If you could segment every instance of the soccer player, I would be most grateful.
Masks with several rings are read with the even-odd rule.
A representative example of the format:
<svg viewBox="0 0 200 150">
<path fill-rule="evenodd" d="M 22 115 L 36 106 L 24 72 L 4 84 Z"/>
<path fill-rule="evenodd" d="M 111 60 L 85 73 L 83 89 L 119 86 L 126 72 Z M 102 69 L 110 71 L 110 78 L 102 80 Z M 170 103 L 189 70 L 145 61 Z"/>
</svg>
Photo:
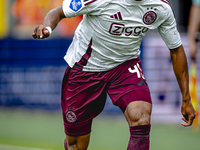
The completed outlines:
<svg viewBox="0 0 200 150">
<path fill-rule="evenodd" d="M 192 4 L 190 10 L 189 20 L 188 29 L 189 46 L 190 58 L 191 58 L 190 65 L 190 69 L 189 67 L 190 73 L 190 85 L 191 101 L 194 107 L 196 115 L 197 116 L 193 123 L 193 128 L 195 132 L 198 131 L 199 131 L 198 120 L 198 73 L 197 75 L 198 69 L 198 65 L 196 61 L 198 49 L 198 32 L 200 28 L 200 0 L 192 0 Z"/>
<path fill-rule="evenodd" d="M 197 39 L 197 34 L 199 30 L 200 24 L 200 0 L 192 0 L 192 5 L 190 11 L 189 19 L 188 30 L 189 44 L 190 56 L 193 61 L 195 61 L 197 53 L 198 48 Z"/>
<path fill-rule="evenodd" d="M 173 12 L 168 2 L 164 0 L 64 0 L 62 5 L 50 11 L 46 16 L 42 25 L 36 27 L 33 34 L 34 39 L 41 39 L 49 37 L 52 31 L 56 27 L 60 20 L 66 17 L 69 18 L 83 14 L 83 19 L 77 28 L 72 42 L 64 58 L 69 66 L 66 70 L 63 80 L 62 87 L 62 95 L 61 102 L 66 136 L 65 145 L 65 150 L 86 150 L 89 143 L 92 120 L 103 110 L 106 98 L 106 93 L 108 93 L 114 105 L 118 106 L 122 110 L 130 128 L 130 138 L 127 150 L 149 150 L 149 136 L 151 124 L 150 122 L 152 107 L 152 103 L 149 89 L 141 67 L 141 62 L 139 58 L 140 52 L 139 48 L 143 37 L 148 30 L 157 28 L 161 36 L 169 49 L 175 74 L 182 94 L 182 106 L 181 110 L 183 117 L 183 121 L 182 125 L 187 127 L 191 125 L 195 116 L 195 112 L 191 103 L 189 91 L 188 67 L 184 49 L 182 45 L 179 33 L 177 30 L 176 23 Z"/>
</svg>

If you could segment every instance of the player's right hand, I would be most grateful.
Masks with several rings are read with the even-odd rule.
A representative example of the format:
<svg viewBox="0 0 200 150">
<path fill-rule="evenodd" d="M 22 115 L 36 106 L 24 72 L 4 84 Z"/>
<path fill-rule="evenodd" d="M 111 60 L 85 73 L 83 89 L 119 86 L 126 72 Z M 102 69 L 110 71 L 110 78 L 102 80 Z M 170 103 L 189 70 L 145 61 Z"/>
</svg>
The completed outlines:
<svg viewBox="0 0 200 150">
<path fill-rule="evenodd" d="M 43 39 L 49 37 L 50 35 L 49 31 L 42 25 L 40 25 L 36 27 L 32 35 L 33 38 L 36 39 Z"/>
</svg>

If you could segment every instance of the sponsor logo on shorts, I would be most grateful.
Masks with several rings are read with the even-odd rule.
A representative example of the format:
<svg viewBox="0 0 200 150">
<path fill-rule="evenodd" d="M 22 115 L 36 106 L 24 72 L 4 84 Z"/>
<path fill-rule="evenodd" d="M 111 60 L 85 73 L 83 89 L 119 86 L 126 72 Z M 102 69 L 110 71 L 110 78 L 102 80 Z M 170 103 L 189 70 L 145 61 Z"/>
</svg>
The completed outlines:
<svg viewBox="0 0 200 150">
<path fill-rule="evenodd" d="M 157 18 L 157 14 L 153 11 L 149 11 L 146 13 L 145 14 L 143 17 L 143 21 L 146 25 L 150 25 L 150 24 L 154 23 Z"/>
<path fill-rule="evenodd" d="M 70 110 L 66 112 L 66 120 L 70 123 L 74 123 L 77 119 L 77 117 L 74 111 L 73 111 Z"/>
</svg>

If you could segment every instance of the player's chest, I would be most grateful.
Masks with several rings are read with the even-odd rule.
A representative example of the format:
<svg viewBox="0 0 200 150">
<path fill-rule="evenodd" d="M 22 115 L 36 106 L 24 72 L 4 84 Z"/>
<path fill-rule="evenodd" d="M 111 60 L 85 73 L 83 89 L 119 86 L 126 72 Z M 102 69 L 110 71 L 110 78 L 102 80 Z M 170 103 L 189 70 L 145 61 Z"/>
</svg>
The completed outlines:
<svg viewBox="0 0 200 150">
<path fill-rule="evenodd" d="M 100 17 L 101 19 L 101 25 L 104 26 L 105 30 L 106 28 L 110 34 L 118 36 L 138 36 L 143 35 L 150 29 L 156 29 L 159 24 L 159 9 L 155 7 L 147 7 L 149 6 L 143 7 L 136 6 L 128 7 L 124 7 L 114 6 L 111 8 L 107 9 L 107 11 L 104 11 Z"/>
</svg>

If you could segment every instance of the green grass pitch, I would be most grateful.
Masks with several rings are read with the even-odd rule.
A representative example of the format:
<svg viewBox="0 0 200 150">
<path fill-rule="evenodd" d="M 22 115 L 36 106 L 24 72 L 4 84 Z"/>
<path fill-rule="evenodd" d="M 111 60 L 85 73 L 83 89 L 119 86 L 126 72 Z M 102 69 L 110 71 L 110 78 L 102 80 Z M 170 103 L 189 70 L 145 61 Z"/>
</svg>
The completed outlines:
<svg viewBox="0 0 200 150">
<path fill-rule="evenodd" d="M 65 137 L 62 119 L 61 112 L 56 112 L 36 110 L 32 109 L 33 110 L 8 109 L 0 108 L 0 150 L 42 150 L 46 149 L 51 150 L 64 150 L 63 143 Z M 88 150 L 126 150 L 129 138 L 129 129 L 127 123 L 123 117 L 108 116 L 101 115 L 95 119 L 93 123 L 91 136 L 90 143 Z M 152 124 L 150 144 L 150 150 L 200 150 L 200 133 L 192 133 L 192 127 L 186 128 L 178 124 L 176 125 Z"/>
</svg>

